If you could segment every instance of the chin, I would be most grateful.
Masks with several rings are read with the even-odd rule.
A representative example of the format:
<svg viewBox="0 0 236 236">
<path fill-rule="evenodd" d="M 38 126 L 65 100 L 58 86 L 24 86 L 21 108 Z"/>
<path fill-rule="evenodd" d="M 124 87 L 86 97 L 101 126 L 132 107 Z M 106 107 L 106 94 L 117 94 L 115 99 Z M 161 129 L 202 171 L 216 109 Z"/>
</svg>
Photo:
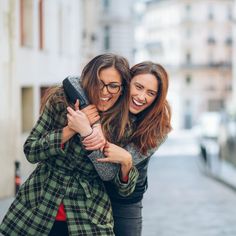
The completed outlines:
<svg viewBox="0 0 236 236">
<path fill-rule="evenodd" d="M 139 108 L 141 109 L 136 109 L 132 107 L 129 108 L 129 109 L 132 114 L 138 114 L 144 110 L 145 109 Z"/>
<path fill-rule="evenodd" d="M 112 107 L 108 106 L 98 106 L 98 110 L 101 111 L 106 111 L 110 109 Z"/>
</svg>

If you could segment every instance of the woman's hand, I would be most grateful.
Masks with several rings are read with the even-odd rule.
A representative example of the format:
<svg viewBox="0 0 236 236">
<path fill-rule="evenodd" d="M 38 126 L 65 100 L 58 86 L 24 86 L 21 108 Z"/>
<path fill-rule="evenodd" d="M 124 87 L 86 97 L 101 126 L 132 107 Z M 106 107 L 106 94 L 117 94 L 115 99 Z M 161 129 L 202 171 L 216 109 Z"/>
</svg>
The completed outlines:
<svg viewBox="0 0 236 236">
<path fill-rule="evenodd" d="M 95 123 L 100 120 L 100 117 L 97 109 L 95 105 L 89 105 L 87 106 L 81 110 L 84 114 L 85 113 L 89 120 L 90 124 L 91 125 Z"/>
<path fill-rule="evenodd" d="M 100 149 L 102 151 L 106 142 L 106 140 L 102 131 L 101 124 L 95 124 L 93 127 L 93 131 L 91 135 L 87 136 L 82 142 L 86 150 L 96 150 Z"/>
<path fill-rule="evenodd" d="M 116 163 L 121 164 L 121 168 L 122 178 L 123 178 L 127 177 L 132 166 L 132 157 L 130 153 L 124 149 L 114 144 L 107 142 L 106 143 L 104 147 L 103 152 L 106 157 L 104 158 L 97 159 L 98 162 L 105 162 Z"/>
<path fill-rule="evenodd" d="M 84 113 L 79 110 L 79 102 L 76 102 L 75 107 L 75 109 L 78 108 L 76 111 L 71 108 L 72 107 L 67 107 L 68 114 L 67 115 L 68 123 L 68 127 L 73 130 L 80 134 L 82 137 L 85 136 L 90 135 L 92 132 L 93 131 L 90 125 L 90 123 L 87 117 Z"/>
</svg>

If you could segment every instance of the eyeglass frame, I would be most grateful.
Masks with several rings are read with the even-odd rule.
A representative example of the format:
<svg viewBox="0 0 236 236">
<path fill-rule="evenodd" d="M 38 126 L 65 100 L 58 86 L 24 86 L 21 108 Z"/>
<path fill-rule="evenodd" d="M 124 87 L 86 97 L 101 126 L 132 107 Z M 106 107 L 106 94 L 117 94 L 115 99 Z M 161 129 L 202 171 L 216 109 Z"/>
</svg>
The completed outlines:
<svg viewBox="0 0 236 236">
<path fill-rule="evenodd" d="M 123 87 L 123 85 L 121 84 L 118 85 L 117 82 L 113 82 L 106 84 L 101 80 L 99 82 L 99 88 L 102 92 L 105 86 L 107 91 L 107 92 L 111 94 L 116 94 L 120 92 Z M 109 91 L 109 87 L 108 86 L 112 84 L 117 84 L 118 89 L 119 88 L 117 92 L 115 93 Z M 101 84 L 102 86 L 103 87 L 100 86 Z"/>
</svg>

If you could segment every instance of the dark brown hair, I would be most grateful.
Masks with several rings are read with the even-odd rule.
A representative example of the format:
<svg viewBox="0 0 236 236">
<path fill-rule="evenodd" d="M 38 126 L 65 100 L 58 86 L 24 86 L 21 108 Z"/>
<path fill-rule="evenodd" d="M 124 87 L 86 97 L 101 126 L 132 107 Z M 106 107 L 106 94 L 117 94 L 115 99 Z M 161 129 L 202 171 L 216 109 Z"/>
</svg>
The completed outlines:
<svg viewBox="0 0 236 236">
<path fill-rule="evenodd" d="M 137 116 L 137 125 L 135 131 L 132 136 L 131 141 L 135 143 L 141 150 L 141 152 L 145 154 L 149 148 L 155 148 L 167 135 L 172 129 L 170 124 L 171 118 L 171 112 L 170 107 L 166 98 L 168 89 L 168 75 L 165 69 L 161 66 L 162 65 L 147 61 L 134 65 L 131 69 L 131 74 L 132 78 L 135 76 L 143 74 L 150 74 L 154 75 L 158 82 L 158 87 L 157 96 L 152 104 L 147 108 L 139 114 Z"/>
<path fill-rule="evenodd" d="M 101 119 L 104 132 L 109 141 L 120 141 L 124 135 L 126 126 L 127 126 L 129 118 L 128 116 L 129 112 L 129 86 L 131 75 L 130 77 L 129 63 L 124 57 L 109 53 L 106 54 L 98 55 L 89 62 L 84 68 L 81 75 L 81 83 L 89 99 L 91 104 L 97 105 L 99 101 L 99 94 L 98 90 L 99 86 L 99 75 L 101 70 L 112 67 L 116 69 L 119 73 L 121 77 L 122 81 L 122 92 L 119 98 L 113 107 L 106 111 L 102 113 Z"/>
</svg>

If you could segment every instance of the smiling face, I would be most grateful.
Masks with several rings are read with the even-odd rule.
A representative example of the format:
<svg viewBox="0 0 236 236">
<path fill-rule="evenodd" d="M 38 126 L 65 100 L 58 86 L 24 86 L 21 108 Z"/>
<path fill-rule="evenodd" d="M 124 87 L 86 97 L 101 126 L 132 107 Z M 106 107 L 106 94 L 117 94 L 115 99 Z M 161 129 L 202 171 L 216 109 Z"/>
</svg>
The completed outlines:
<svg viewBox="0 0 236 236">
<path fill-rule="evenodd" d="M 133 114 L 137 114 L 141 112 L 151 105 L 154 101 L 157 96 L 158 87 L 158 83 L 157 79 L 154 75 L 150 74 L 140 74 L 133 77 L 130 84 L 130 94 L 131 98 L 130 100 L 129 111 Z"/>
<path fill-rule="evenodd" d="M 121 90 L 122 81 L 120 73 L 113 67 L 109 67 L 111 68 L 102 69 L 99 74 L 100 84 L 100 95 L 99 102 L 97 106 L 98 110 L 101 111 L 106 111 L 110 109 L 116 102 L 121 94 Z"/>
</svg>

